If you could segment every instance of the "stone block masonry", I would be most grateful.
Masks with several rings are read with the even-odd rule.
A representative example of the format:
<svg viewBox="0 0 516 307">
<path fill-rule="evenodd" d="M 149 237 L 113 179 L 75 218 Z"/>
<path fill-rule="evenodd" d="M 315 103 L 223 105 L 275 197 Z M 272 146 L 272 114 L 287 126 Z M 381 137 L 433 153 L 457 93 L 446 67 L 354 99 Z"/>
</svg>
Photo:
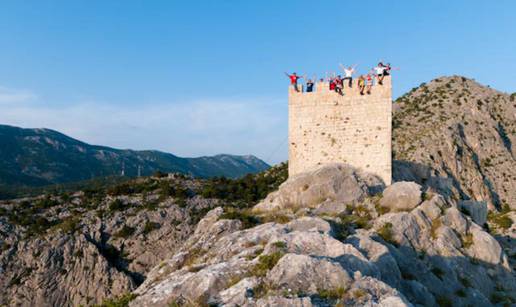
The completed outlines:
<svg viewBox="0 0 516 307">
<path fill-rule="evenodd" d="M 344 96 L 330 90 L 327 82 L 318 83 L 313 93 L 297 92 L 290 86 L 289 91 L 289 175 L 293 175 L 327 163 L 339 162 L 346 163 L 379 176 L 387 185 L 391 185 L 391 157 L 392 111 L 391 76 L 386 76 L 382 85 L 374 85 L 370 94 L 360 95 L 355 79 L 351 90 L 345 81 Z"/>
</svg>

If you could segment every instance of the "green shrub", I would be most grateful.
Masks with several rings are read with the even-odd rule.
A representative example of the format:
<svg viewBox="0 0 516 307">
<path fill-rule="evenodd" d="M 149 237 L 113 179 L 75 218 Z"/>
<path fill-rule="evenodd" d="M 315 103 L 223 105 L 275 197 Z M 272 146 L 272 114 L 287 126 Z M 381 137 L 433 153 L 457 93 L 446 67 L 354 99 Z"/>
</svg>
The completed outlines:
<svg viewBox="0 0 516 307">
<path fill-rule="evenodd" d="M 225 210 L 225 212 L 218 218 L 221 219 L 239 220 L 241 221 L 244 228 L 250 228 L 255 226 L 260 223 L 260 220 L 255 216 L 250 214 L 248 210 L 244 209 L 242 210 L 229 208 Z"/>
<path fill-rule="evenodd" d="M 250 271 L 250 275 L 253 276 L 262 277 L 266 275 L 268 271 L 272 269 L 283 256 L 285 252 L 279 251 L 277 251 L 267 255 L 263 255 L 259 256 L 258 261 L 258 262 Z"/>
<path fill-rule="evenodd" d="M 378 228 L 377 234 L 384 240 L 396 246 L 398 245 L 396 241 L 394 240 L 392 227 L 394 226 L 391 223 L 387 222 L 379 229 Z"/>
<path fill-rule="evenodd" d="M 505 230 L 509 229 L 512 225 L 513 224 L 512 220 L 507 214 L 501 213 L 495 214 L 497 213 L 490 213 L 488 216 L 489 221 L 496 225 L 496 226 Z"/>
<path fill-rule="evenodd" d="M 285 242 L 281 241 L 275 241 L 277 242 L 272 243 L 273 246 L 280 249 L 283 249 L 287 247 L 287 244 Z"/>
<path fill-rule="evenodd" d="M 323 299 L 328 300 L 332 300 L 339 299 L 344 297 L 346 292 L 345 288 L 341 287 L 339 287 L 335 289 L 324 289 L 318 290 L 318 296 Z"/>
<path fill-rule="evenodd" d="M 65 233 L 73 233 L 79 229 L 80 218 L 75 216 L 71 216 L 73 217 L 69 217 L 64 220 L 59 224 L 56 227 Z"/>
<path fill-rule="evenodd" d="M 471 233 L 467 233 L 466 235 L 460 237 L 462 244 L 463 247 L 465 248 L 469 248 L 474 243 L 473 240 L 473 235 Z"/>
<path fill-rule="evenodd" d="M 112 298 L 104 300 L 100 305 L 94 305 L 94 307 L 125 307 L 129 306 L 129 303 L 134 300 L 137 296 L 137 295 L 132 293 L 128 293 L 123 295 L 122 295 L 115 298 Z"/>
<path fill-rule="evenodd" d="M 120 238 L 126 238 L 130 236 L 134 233 L 135 229 L 135 228 L 124 225 L 119 231 L 114 234 L 115 237 Z"/>
<path fill-rule="evenodd" d="M 119 199 L 115 199 L 108 205 L 109 212 L 122 211 L 126 209 L 127 207 L 127 206 L 123 201 Z"/>
<path fill-rule="evenodd" d="M 161 226 L 160 224 L 155 222 L 147 221 L 144 226 L 143 230 L 143 234 L 147 234 L 155 230 L 160 228 Z"/>
</svg>

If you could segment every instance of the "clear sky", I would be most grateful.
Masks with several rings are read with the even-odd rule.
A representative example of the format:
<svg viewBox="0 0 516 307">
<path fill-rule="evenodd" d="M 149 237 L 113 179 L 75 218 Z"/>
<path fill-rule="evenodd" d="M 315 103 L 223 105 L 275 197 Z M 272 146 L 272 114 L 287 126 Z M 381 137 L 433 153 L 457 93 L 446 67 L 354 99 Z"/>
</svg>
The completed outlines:
<svg viewBox="0 0 516 307">
<path fill-rule="evenodd" d="M 212 155 L 217 153 L 254 154 L 272 164 L 287 159 L 287 80 L 284 71 L 321 75 L 338 69 L 338 63 L 357 63 L 363 72 L 382 59 L 401 69 L 394 74 L 393 93 L 395 97 L 422 83 L 442 75 L 460 74 L 505 92 L 516 92 L 516 0 L 481 1 L 475 0 L 451 1 L 224 1 L 121 1 L 26 1 L 0 1 L 0 123 L 28 127 L 45 127 L 55 129 L 87 142 L 122 148 L 162 150 L 184 156 Z"/>
</svg>

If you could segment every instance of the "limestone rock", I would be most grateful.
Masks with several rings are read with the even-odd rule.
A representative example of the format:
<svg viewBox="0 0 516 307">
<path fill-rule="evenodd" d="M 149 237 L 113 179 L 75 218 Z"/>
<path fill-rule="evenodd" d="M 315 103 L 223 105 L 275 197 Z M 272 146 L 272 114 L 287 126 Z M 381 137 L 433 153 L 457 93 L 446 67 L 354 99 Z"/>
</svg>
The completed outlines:
<svg viewBox="0 0 516 307">
<path fill-rule="evenodd" d="M 316 294 L 321 289 L 336 289 L 341 288 L 345 289 L 349 286 L 351 279 L 348 274 L 338 263 L 305 255 L 291 254 L 286 254 L 278 263 L 267 275 L 267 281 L 274 286 L 288 285 L 288 288 L 295 292 L 300 291 L 309 294 Z"/>
<path fill-rule="evenodd" d="M 291 177 L 279 187 L 278 191 L 270 194 L 267 198 L 254 207 L 254 211 L 269 211 L 289 209 L 294 210 L 301 208 L 315 208 L 322 203 L 326 201 L 332 201 L 347 204 L 358 202 L 363 200 L 369 193 L 370 186 L 367 184 L 375 181 L 370 179 L 371 175 L 360 173 L 351 166 L 343 164 L 329 164 L 320 168 L 302 173 L 297 174 Z"/>
<path fill-rule="evenodd" d="M 390 209 L 394 211 L 403 211 L 410 210 L 414 208 L 421 203 L 421 186 L 413 182 L 396 182 L 384 190 L 382 200 L 381 198 L 380 205 Z"/>
<path fill-rule="evenodd" d="M 477 201 L 465 200 L 467 201 L 463 201 L 459 202 L 458 206 L 461 210 L 465 210 L 471 217 L 474 222 L 479 225 L 482 226 L 486 223 L 487 219 L 487 203 L 484 201 L 480 201 L 482 202 Z"/>
<path fill-rule="evenodd" d="M 448 76 L 435 79 L 398 98 L 395 103 L 398 107 L 393 115 L 393 147 L 394 157 L 393 176 L 395 180 L 406 180 L 413 181 L 435 190 L 447 198 L 487 201 L 489 209 L 501 208 L 504 203 L 516 210 L 516 169 L 515 165 L 516 149 L 515 119 L 516 109 L 513 96 L 478 83 L 472 79 L 459 76 Z"/>
<path fill-rule="evenodd" d="M 266 307 L 276 307 L 280 306 L 291 307 L 312 307 L 313 305 L 309 297 L 299 298 L 289 298 L 274 296 L 269 297 L 260 299 L 255 306 Z"/>
</svg>

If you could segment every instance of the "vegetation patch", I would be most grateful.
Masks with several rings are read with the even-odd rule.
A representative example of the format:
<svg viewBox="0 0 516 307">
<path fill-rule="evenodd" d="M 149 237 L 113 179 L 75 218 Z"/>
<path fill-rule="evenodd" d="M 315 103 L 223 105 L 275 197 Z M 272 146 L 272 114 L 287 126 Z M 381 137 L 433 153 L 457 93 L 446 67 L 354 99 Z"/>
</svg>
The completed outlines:
<svg viewBox="0 0 516 307">
<path fill-rule="evenodd" d="M 431 236 L 433 240 L 437 239 L 437 231 L 442 225 L 442 223 L 439 217 L 432 220 L 431 227 L 430 232 L 431 230 Z"/>
<path fill-rule="evenodd" d="M 252 215 L 248 209 L 243 209 L 227 208 L 224 213 L 220 215 L 219 219 L 224 219 L 237 220 L 241 221 L 242 225 L 244 229 L 251 228 L 259 224 L 260 224 L 260 220 L 256 216 Z"/>
<path fill-rule="evenodd" d="M 465 234 L 467 235 L 461 236 L 460 237 L 461 241 L 464 248 L 469 248 L 474 243 L 473 240 L 473 235 L 470 233 Z"/>
<path fill-rule="evenodd" d="M 132 293 L 128 293 L 114 298 L 107 299 L 102 302 L 102 303 L 98 305 L 94 305 L 94 307 L 125 307 L 129 306 L 129 303 L 134 300 L 137 296 L 137 295 Z"/>
<path fill-rule="evenodd" d="M 389 243 L 390 243 L 395 246 L 398 246 L 398 244 L 394 239 L 392 227 L 394 226 L 391 223 L 387 222 L 382 227 L 377 230 L 377 234 L 384 240 Z"/>
<path fill-rule="evenodd" d="M 252 268 L 251 269 L 249 273 L 252 276 L 262 277 L 266 275 L 269 270 L 271 270 L 284 255 L 285 253 L 282 251 L 277 251 L 267 255 L 263 255 L 259 256 L 258 261 L 258 263 Z"/>
<path fill-rule="evenodd" d="M 340 299 L 344 297 L 346 293 L 346 289 L 342 287 L 339 287 L 335 289 L 322 289 L 318 290 L 318 296 L 323 299 L 328 300 L 333 300 Z"/>
<path fill-rule="evenodd" d="M 505 213 L 503 211 L 500 213 L 496 213 L 490 212 L 488 215 L 488 221 L 495 225 L 495 226 L 504 230 L 510 229 L 513 223 L 512 219 Z"/>
<path fill-rule="evenodd" d="M 143 229 L 143 234 L 148 234 L 153 231 L 158 229 L 162 226 L 160 224 L 155 222 L 147 221 L 144 226 Z"/>
<path fill-rule="evenodd" d="M 135 228 L 125 225 L 118 231 L 113 235 L 117 238 L 126 238 L 130 236 L 135 232 Z"/>
</svg>

